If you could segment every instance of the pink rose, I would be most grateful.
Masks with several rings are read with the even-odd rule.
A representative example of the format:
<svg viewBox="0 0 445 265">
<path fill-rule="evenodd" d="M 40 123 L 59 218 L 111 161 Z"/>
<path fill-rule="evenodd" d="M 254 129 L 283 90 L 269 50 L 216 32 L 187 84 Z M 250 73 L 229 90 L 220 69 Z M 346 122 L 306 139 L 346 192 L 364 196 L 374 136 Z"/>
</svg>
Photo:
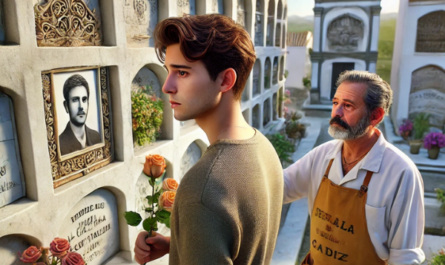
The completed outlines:
<svg viewBox="0 0 445 265">
<path fill-rule="evenodd" d="M 81 255 L 75 252 L 69 252 L 62 260 L 62 265 L 85 265 L 85 261 L 83 259 Z"/>
<path fill-rule="evenodd" d="M 27 263 L 33 263 L 37 261 L 42 255 L 41 250 L 34 246 L 32 246 L 30 247 L 24 251 L 20 258 L 21 261 Z"/>
<path fill-rule="evenodd" d="M 69 252 L 70 246 L 68 240 L 61 238 L 55 238 L 50 244 L 50 251 L 54 257 L 55 256 L 61 258 L 65 256 Z"/>
<path fill-rule="evenodd" d="M 169 212 L 171 212 L 173 208 L 173 205 L 175 200 L 176 192 L 174 191 L 166 191 L 162 193 L 159 199 L 159 204 L 161 208 Z"/>
<path fill-rule="evenodd" d="M 176 191 L 179 185 L 177 181 L 171 178 L 168 178 L 163 181 L 162 188 L 165 191 Z"/>
</svg>

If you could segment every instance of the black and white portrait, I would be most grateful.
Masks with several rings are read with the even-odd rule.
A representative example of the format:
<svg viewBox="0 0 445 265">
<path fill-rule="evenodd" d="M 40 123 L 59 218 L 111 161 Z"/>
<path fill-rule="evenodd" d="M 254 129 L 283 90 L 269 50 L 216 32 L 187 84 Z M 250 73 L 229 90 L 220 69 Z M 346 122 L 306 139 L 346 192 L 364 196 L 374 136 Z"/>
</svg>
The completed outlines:
<svg viewBox="0 0 445 265">
<path fill-rule="evenodd" d="M 92 70 L 54 73 L 53 77 L 54 91 L 56 99 L 57 126 L 59 149 L 62 157 L 80 150 L 103 143 L 102 130 L 102 122 L 101 104 L 98 89 L 98 76 L 97 69 L 90 69 Z"/>
</svg>

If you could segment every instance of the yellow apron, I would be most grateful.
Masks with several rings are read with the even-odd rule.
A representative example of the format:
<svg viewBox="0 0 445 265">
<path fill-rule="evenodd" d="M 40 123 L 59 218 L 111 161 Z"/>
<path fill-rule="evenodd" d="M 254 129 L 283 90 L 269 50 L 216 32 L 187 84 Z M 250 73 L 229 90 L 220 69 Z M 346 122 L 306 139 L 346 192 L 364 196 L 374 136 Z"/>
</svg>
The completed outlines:
<svg viewBox="0 0 445 265">
<path fill-rule="evenodd" d="M 328 174 L 333 162 L 332 158 L 327 168 L 318 190 L 311 215 L 311 229 L 310 233 L 311 243 L 310 250 L 301 265 L 335 265 L 340 264 L 363 265 L 383 265 L 388 264 L 378 256 L 373 245 L 368 232 L 366 219 L 365 208 L 368 186 L 370 182 L 373 172 L 368 171 L 360 190 L 353 189 L 340 186 L 333 183 L 328 179 Z"/>
</svg>

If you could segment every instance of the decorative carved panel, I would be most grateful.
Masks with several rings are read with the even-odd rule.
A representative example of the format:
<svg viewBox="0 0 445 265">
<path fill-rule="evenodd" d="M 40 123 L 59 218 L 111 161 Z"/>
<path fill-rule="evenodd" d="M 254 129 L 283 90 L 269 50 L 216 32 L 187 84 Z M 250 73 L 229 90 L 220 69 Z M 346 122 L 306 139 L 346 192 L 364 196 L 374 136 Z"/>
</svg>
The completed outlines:
<svg viewBox="0 0 445 265">
<path fill-rule="evenodd" d="M 158 20 L 157 12 L 158 10 L 158 0 L 135 0 L 129 5 L 124 7 L 124 11 L 126 27 L 127 43 L 127 47 L 146 47 L 148 46 L 153 47 L 154 45 L 153 33 Z"/>
<path fill-rule="evenodd" d="M 445 71 L 439 67 L 435 66 L 426 66 L 413 72 L 412 77 L 409 106 L 409 118 L 412 119 L 418 114 L 422 112 L 431 114 L 430 123 L 434 126 L 442 130 L 445 122 Z"/>
<path fill-rule="evenodd" d="M 113 159 L 111 116 L 109 102 L 108 72 L 106 68 L 94 68 L 83 68 L 63 70 L 54 70 L 42 73 L 42 80 L 45 115 L 47 134 L 48 148 L 52 170 L 53 186 L 57 187 L 89 173 L 110 163 Z M 98 70 L 97 83 L 98 87 L 95 101 L 92 98 L 92 88 L 96 84 L 89 84 L 90 88 L 89 103 L 88 111 L 92 112 L 94 102 L 99 102 L 99 106 L 96 106 L 97 112 L 89 115 L 101 118 L 96 122 L 100 125 L 99 133 L 103 139 L 100 143 L 87 146 L 82 149 L 63 154 L 60 148 L 60 137 L 59 123 L 62 123 L 58 118 L 66 114 L 61 103 L 63 99 L 56 96 L 61 93 L 56 91 L 64 88 L 55 85 L 54 78 L 54 74 L 62 72 L 82 73 L 87 70 L 90 71 Z M 91 124 L 85 124 L 91 127 Z"/>
<path fill-rule="evenodd" d="M 195 0 L 176 0 L 177 4 L 177 14 L 180 18 L 181 17 L 185 14 L 195 15 Z"/>
<path fill-rule="evenodd" d="M 245 7 L 244 0 L 238 0 L 237 11 L 237 18 L 236 20 L 238 24 L 244 27 L 245 27 Z"/>
<path fill-rule="evenodd" d="M 364 23 L 360 20 L 356 18 L 349 14 L 345 14 L 333 20 L 328 27 L 327 34 L 328 43 L 329 49 L 337 51 L 356 51 L 360 42 L 364 37 Z"/>
<path fill-rule="evenodd" d="M 90 10 L 88 6 L 81 0 L 48 0 L 48 2 L 42 5 L 38 4 L 34 6 L 36 28 L 37 42 L 38 46 L 72 47 L 83 46 L 101 46 L 101 24 L 94 10 Z"/>
<path fill-rule="evenodd" d="M 445 11 L 436 11 L 428 14 L 420 18 L 419 17 L 417 28 L 416 52 L 445 52 Z"/>
</svg>

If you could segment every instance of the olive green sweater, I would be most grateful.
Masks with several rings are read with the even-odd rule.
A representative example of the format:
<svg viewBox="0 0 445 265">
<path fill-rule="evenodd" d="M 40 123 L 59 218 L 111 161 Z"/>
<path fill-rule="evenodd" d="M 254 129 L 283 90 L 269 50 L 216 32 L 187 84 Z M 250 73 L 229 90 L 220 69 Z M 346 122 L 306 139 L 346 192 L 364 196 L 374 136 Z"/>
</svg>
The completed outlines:
<svg viewBox="0 0 445 265">
<path fill-rule="evenodd" d="M 255 136 L 247 140 L 218 140 L 208 148 L 202 157 L 186 174 L 182 180 L 178 189 L 171 218 L 170 265 L 214 265 L 237 264 L 241 265 L 256 264 L 270 264 L 274 250 L 279 227 L 283 196 L 283 183 L 282 168 L 276 152 L 271 144 L 257 129 Z"/>
</svg>

